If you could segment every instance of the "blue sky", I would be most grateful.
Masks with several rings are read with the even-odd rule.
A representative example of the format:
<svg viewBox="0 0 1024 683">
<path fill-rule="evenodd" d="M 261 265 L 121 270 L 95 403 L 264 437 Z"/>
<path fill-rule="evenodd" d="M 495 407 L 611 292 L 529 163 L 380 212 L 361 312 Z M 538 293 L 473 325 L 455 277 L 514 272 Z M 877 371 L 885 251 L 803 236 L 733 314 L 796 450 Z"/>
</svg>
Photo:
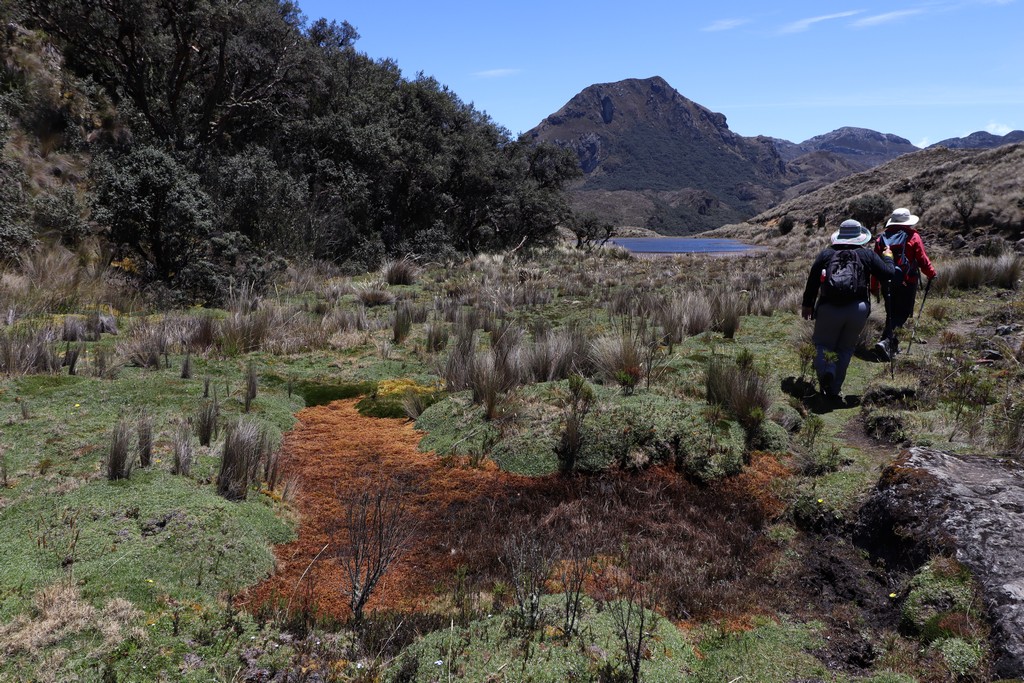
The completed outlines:
<svg viewBox="0 0 1024 683">
<path fill-rule="evenodd" d="M 859 126 L 902 136 L 919 146 L 981 130 L 1001 134 L 1024 127 L 1024 0 L 943 0 L 897 3 L 875 0 L 776 2 L 721 0 L 716 2 L 524 0 L 515 3 L 395 0 L 350 2 L 297 0 L 306 16 L 350 21 L 361 35 L 357 48 L 374 58 L 393 58 L 408 78 L 421 72 L 433 77 L 515 134 L 530 129 L 590 84 L 660 75 L 685 97 L 726 116 L 731 130 L 743 135 L 768 135 L 798 142 L 843 126 Z"/>
</svg>

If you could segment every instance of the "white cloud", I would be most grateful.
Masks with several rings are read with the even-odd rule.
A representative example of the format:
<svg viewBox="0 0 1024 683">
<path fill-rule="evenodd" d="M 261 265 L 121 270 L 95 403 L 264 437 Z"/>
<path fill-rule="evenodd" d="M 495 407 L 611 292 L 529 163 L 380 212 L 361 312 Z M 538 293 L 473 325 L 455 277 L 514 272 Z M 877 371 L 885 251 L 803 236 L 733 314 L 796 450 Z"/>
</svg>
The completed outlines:
<svg viewBox="0 0 1024 683">
<path fill-rule="evenodd" d="M 713 32 L 731 30 L 750 22 L 748 19 L 723 19 L 715 21 L 701 30 L 707 32 Z"/>
<path fill-rule="evenodd" d="M 987 125 L 984 130 L 994 135 L 1002 136 L 1010 133 L 1013 129 L 1012 127 L 1004 124 L 992 122 Z"/>
<path fill-rule="evenodd" d="M 917 148 L 923 149 L 927 147 L 931 144 L 929 137 L 923 137 L 918 142 L 914 143 Z"/>
<path fill-rule="evenodd" d="M 850 25 L 855 28 L 866 28 L 896 21 L 908 17 L 924 13 L 924 9 L 905 10 L 895 11 L 867 17 L 857 20 Z"/>
<path fill-rule="evenodd" d="M 845 18 L 859 14 L 861 10 L 853 10 L 803 19 L 791 23 L 783 27 L 780 31 L 782 33 L 794 33 L 806 31 L 813 25 L 820 22 L 837 19 Z"/>
<path fill-rule="evenodd" d="M 520 74 L 523 70 L 515 68 L 500 68 L 498 69 L 494 69 L 475 72 L 471 75 L 478 78 L 502 78 Z"/>
</svg>

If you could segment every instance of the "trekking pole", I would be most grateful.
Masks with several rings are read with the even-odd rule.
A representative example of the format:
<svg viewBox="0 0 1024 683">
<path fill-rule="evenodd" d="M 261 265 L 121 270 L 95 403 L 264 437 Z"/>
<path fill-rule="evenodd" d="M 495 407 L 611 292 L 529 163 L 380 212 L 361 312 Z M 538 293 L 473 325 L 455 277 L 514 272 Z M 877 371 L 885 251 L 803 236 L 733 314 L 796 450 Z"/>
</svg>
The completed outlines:
<svg viewBox="0 0 1024 683">
<path fill-rule="evenodd" d="M 917 317 L 913 322 L 913 326 L 911 331 L 910 340 L 908 344 L 907 351 L 908 356 L 911 349 L 916 331 L 916 327 L 923 311 L 928 294 L 934 278 L 929 278 L 924 290 L 921 305 L 920 305 Z"/>
<path fill-rule="evenodd" d="M 892 313 L 892 298 L 893 294 L 892 289 L 892 281 L 887 281 L 883 287 L 883 295 L 885 299 L 886 317 L 885 330 L 890 330 L 890 321 Z M 888 349 L 888 358 L 890 369 L 890 378 L 894 381 L 895 371 L 895 351 L 894 353 L 895 344 L 891 343 Z M 895 341 L 896 337 L 896 333 L 895 328 L 891 328 L 889 340 Z"/>
</svg>

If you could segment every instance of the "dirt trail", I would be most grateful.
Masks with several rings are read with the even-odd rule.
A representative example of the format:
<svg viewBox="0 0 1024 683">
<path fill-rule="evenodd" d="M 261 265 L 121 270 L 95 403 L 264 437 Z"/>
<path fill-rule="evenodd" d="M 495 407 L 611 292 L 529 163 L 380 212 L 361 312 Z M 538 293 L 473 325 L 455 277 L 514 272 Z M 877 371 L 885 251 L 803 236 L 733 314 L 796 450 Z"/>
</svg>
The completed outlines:
<svg viewBox="0 0 1024 683">
<path fill-rule="evenodd" d="M 418 522 L 418 534 L 412 546 L 386 574 L 367 609 L 415 608 L 434 594 L 433 587 L 454 572 L 460 558 L 445 540 L 449 531 L 446 521 L 453 508 L 487 505 L 488 501 L 531 486 L 530 480 L 489 469 L 446 466 L 435 454 L 418 452 L 417 445 L 422 435 L 407 420 L 364 417 L 355 408 L 355 399 L 305 409 L 297 414 L 299 424 L 285 436 L 282 455 L 286 476 L 297 476 L 300 488 L 295 505 L 301 519 L 296 541 L 276 547 L 277 570 L 274 575 L 251 590 L 247 600 L 254 605 L 269 600 L 291 600 L 293 606 L 312 597 L 319 610 L 343 619 L 348 614 L 347 597 L 341 592 L 342 573 L 332 545 L 331 530 L 342 517 L 345 509 L 339 498 L 367 486 L 377 474 L 384 474 L 406 493 L 404 499 Z"/>
</svg>

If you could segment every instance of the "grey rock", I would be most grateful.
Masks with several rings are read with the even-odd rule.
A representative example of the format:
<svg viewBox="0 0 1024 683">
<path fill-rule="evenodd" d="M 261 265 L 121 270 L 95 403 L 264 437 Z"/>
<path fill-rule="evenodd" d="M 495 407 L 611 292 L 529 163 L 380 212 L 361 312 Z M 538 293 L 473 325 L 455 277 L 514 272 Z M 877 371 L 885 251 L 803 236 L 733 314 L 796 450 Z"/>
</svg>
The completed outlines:
<svg viewBox="0 0 1024 683">
<path fill-rule="evenodd" d="M 1000 676 L 1010 678 L 1024 676 L 1024 508 L 1024 470 L 1019 463 L 981 456 L 959 455 L 916 446 L 884 472 L 875 490 L 860 511 L 858 541 L 874 553 L 898 564 L 917 567 L 934 554 L 952 555 L 970 570 L 982 589 L 992 630 L 992 643 L 996 656 L 996 670 Z"/>
<path fill-rule="evenodd" d="M 951 245 L 953 249 L 961 249 L 967 246 L 967 242 L 962 235 L 957 235 L 953 237 Z"/>
</svg>

